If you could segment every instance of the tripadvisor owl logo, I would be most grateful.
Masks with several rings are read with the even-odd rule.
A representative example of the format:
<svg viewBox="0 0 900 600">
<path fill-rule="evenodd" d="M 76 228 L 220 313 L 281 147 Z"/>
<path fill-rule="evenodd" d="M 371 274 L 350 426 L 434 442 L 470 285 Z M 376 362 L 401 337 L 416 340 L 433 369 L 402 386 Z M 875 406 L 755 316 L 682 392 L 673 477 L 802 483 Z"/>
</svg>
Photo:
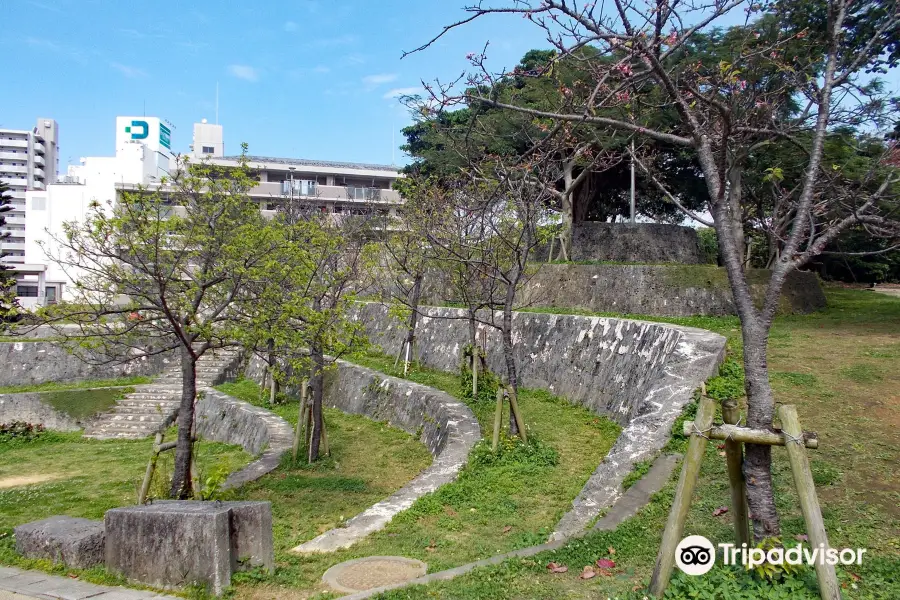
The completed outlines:
<svg viewBox="0 0 900 600">
<path fill-rule="evenodd" d="M 693 535 L 685 538 L 677 545 L 675 552 L 676 565 L 684 572 L 689 575 L 695 576 L 704 574 L 711 570 L 715 561 L 715 547 L 707 538 L 697 535 Z"/>
</svg>

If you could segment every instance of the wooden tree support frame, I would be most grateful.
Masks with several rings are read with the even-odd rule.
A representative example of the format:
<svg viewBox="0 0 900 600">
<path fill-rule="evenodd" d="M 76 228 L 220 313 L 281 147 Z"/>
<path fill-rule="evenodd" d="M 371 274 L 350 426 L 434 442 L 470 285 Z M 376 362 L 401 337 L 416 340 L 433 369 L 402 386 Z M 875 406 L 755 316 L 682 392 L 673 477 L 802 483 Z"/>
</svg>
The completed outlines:
<svg viewBox="0 0 900 600">
<path fill-rule="evenodd" d="M 149 491 L 159 458 L 162 453 L 173 450 L 177 447 L 177 442 L 164 442 L 165 435 L 163 431 L 158 431 L 155 436 L 151 455 L 138 493 L 137 504 L 141 505 L 147 502 Z M 191 461 L 189 469 L 193 495 L 195 499 L 201 499 L 201 485 L 199 471 L 196 462 L 196 456 L 192 447 L 191 457 Z M 196 443 L 197 439 L 196 435 L 192 435 L 192 444 Z"/>
<path fill-rule="evenodd" d="M 674 499 L 665 528 L 650 584 L 650 593 L 660 599 L 664 594 L 675 566 L 675 549 L 684 536 L 684 527 L 698 479 L 707 444 L 710 439 L 724 440 L 737 545 L 751 542 L 743 467 L 743 443 L 785 446 L 787 451 L 806 527 L 810 546 L 830 548 L 805 448 L 819 448 L 816 434 L 803 432 L 794 405 L 783 405 L 778 409 L 783 429 L 770 431 L 758 430 L 739 426 L 739 414 L 736 403 L 726 401 L 721 408 L 725 425 L 713 425 L 716 402 L 702 394 L 695 421 L 685 423 L 684 430 L 690 437 Z M 834 566 L 816 562 L 815 567 L 822 600 L 840 600 L 841 596 Z"/>
</svg>

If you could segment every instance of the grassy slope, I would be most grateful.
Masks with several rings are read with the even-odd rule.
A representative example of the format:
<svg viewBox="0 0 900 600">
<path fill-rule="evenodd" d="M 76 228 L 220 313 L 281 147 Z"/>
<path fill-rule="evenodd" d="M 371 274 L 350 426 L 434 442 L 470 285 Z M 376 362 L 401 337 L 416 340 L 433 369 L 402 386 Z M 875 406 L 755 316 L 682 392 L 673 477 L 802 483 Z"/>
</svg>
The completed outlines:
<svg viewBox="0 0 900 600">
<path fill-rule="evenodd" d="M 831 544 L 835 547 L 868 547 L 867 562 L 853 571 L 839 568 L 846 598 L 900 599 L 900 532 L 900 506 L 898 392 L 900 373 L 895 367 L 900 356 L 900 300 L 865 292 L 828 289 L 829 309 L 815 315 L 780 318 L 773 327 L 770 362 L 778 402 L 797 404 L 803 427 L 820 432 L 821 449 L 810 454 Z M 615 530 L 571 543 L 561 551 L 526 560 L 511 560 L 498 567 L 482 569 L 453 581 L 385 595 L 384 598 L 554 598 L 643 597 L 674 491 L 674 479 L 640 514 Z M 710 444 L 686 532 L 704 535 L 715 542 L 732 540 L 731 518 L 711 516 L 716 507 L 729 505 L 727 478 L 719 451 Z M 775 450 L 774 472 L 785 539 L 789 542 L 804 529 L 784 451 Z M 736 318 L 649 318 L 653 320 L 707 328 L 728 336 L 730 351 L 740 354 L 739 324 Z M 734 585 L 732 593 L 706 591 L 710 598 L 736 598 L 740 589 L 749 598 L 757 597 L 753 580 L 726 572 L 720 583 Z M 612 557 L 618 564 L 612 576 L 583 580 L 577 577 L 583 567 L 602 557 Z M 803 589 L 781 590 L 785 598 L 817 598 L 811 571 L 791 583 Z M 550 575 L 544 567 L 551 559 L 570 567 L 567 574 Z M 704 577 L 688 581 L 679 575 L 675 581 L 683 590 L 703 583 Z"/>
<path fill-rule="evenodd" d="M 153 378 L 144 376 L 135 376 L 114 379 L 81 381 L 65 383 L 51 382 L 40 384 L 0 387 L 0 394 L 15 393 L 38 392 L 53 392 L 115 387 L 124 387 L 150 383 Z"/>
<path fill-rule="evenodd" d="M 546 541 L 546 537 L 617 437 L 619 429 L 614 423 L 541 392 L 525 390 L 519 401 L 531 432 L 559 453 L 557 466 L 534 464 L 504 464 L 468 467 L 460 479 L 419 500 L 412 508 L 397 516 L 386 528 L 350 548 L 330 555 L 300 557 L 284 551 L 337 522 L 340 516 L 351 517 L 365 506 L 351 507 L 355 495 L 331 486 L 361 487 L 372 477 L 390 477 L 398 467 L 380 464 L 398 453 L 381 439 L 365 444 L 361 439 L 345 437 L 343 423 L 351 419 L 360 429 L 365 420 L 328 410 L 329 435 L 336 453 L 346 444 L 359 443 L 362 454 L 355 457 L 335 456 L 335 462 L 354 472 L 355 483 L 344 478 L 318 486 L 310 478 L 335 476 L 329 463 L 298 475 L 290 497 L 286 497 L 279 479 L 291 477 L 279 472 L 273 479 L 265 478 L 247 490 L 246 497 L 272 499 L 277 505 L 275 535 L 279 568 L 273 580 L 239 575 L 237 591 L 239 597 L 280 597 L 307 593 L 296 590 L 323 591 L 318 579 L 330 565 L 356 557 L 374 555 L 402 555 L 426 560 L 432 570 L 447 568 L 497 553 Z M 426 369 L 412 370 L 410 379 L 458 395 L 460 386 L 458 376 Z M 395 375 L 391 358 L 369 355 L 353 357 L 356 362 Z M 490 431 L 493 405 L 479 404 L 473 407 L 484 431 Z M 247 382 L 240 382 L 245 389 L 244 400 L 258 401 L 258 388 Z M 296 403 L 275 410 L 288 419 L 296 423 Z M 240 395 L 234 387 L 220 386 L 225 392 Z M 300 488 L 309 498 L 296 498 Z M 380 466 L 367 468 L 366 461 Z M 309 531 L 314 524 L 321 524 L 315 531 Z"/>
</svg>

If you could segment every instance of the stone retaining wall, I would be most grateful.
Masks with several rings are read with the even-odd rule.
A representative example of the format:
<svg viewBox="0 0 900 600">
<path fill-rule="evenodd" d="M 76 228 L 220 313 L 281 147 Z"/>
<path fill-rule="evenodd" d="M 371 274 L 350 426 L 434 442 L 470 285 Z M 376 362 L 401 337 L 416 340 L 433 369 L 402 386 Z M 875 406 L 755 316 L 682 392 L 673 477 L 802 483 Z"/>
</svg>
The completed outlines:
<svg viewBox="0 0 900 600">
<path fill-rule="evenodd" d="M 169 354 L 139 358 L 124 364 L 92 365 L 69 352 L 58 342 L 25 341 L 21 342 L 0 342 L 0 386 L 31 385 L 53 382 L 66 382 L 158 374 L 175 359 Z"/>
<path fill-rule="evenodd" d="M 653 457 L 667 442 L 673 422 L 703 381 L 715 374 L 724 355 L 725 338 L 704 330 L 621 319 L 534 313 L 516 313 L 513 318 L 515 351 L 521 384 L 525 387 L 546 389 L 619 422 L 623 430 L 610 452 L 592 475 L 571 509 L 557 525 L 554 538 L 567 537 L 582 530 L 605 508 L 611 505 L 622 493 L 621 482 L 637 462 Z M 468 338 L 468 325 L 459 309 L 426 307 L 417 332 L 418 358 L 427 366 L 446 371 L 457 371 L 461 353 Z M 389 315 L 386 307 L 373 303 L 360 307 L 357 317 L 364 325 L 372 341 L 388 353 L 396 355 L 404 335 L 404 325 Z M 505 370 L 499 336 L 495 330 L 486 329 L 488 364 L 492 371 L 503 374 Z"/>
<path fill-rule="evenodd" d="M 410 507 L 416 499 L 455 479 L 460 469 L 466 464 L 469 452 L 481 437 L 479 424 L 470 409 L 461 402 L 443 392 L 405 380 L 393 377 L 344 361 L 337 361 L 335 368 L 326 374 L 324 403 L 348 413 L 362 415 L 377 421 L 384 421 L 420 438 L 434 456 L 432 464 L 397 492 L 347 521 L 342 527 L 331 530 L 295 548 L 300 553 L 329 552 L 348 547 L 369 534 L 385 527 L 394 515 Z M 255 356 L 248 367 L 247 376 L 258 381 L 262 380 L 262 361 Z"/>
<path fill-rule="evenodd" d="M 698 235 L 695 229 L 677 225 L 649 223 L 626 223 L 582 222 L 574 225 L 572 240 L 572 261 L 597 260 L 623 262 L 701 264 L 707 262 L 707 258 L 701 250 Z M 558 247 L 553 254 L 558 255 Z"/>
<path fill-rule="evenodd" d="M 65 431 L 76 431 L 81 429 L 81 425 L 72 417 L 56 410 L 42 401 L 40 393 L 21 393 L 17 394 L 0 394 L 0 424 L 6 424 L 18 421 L 35 425 L 39 424 L 50 430 Z"/>
<path fill-rule="evenodd" d="M 292 447 L 293 429 L 289 423 L 267 410 L 254 406 L 210 388 L 203 393 L 195 408 L 196 431 L 204 439 L 243 446 L 244 450 L 258 458 L 240 471 L 231 474 L 223 485 L 224 488 L 236 488 L 248 482 L 253 481 L 274 470 L 280 463 L 281 456 Z"/>
<path fill-rule="evenodd" d="M 701 315 L 717 316 L 737 314 L 725 269 L 709 265 L 618 265 L 544 264 L 525 287 L 522 299 L 523 305 L 581 309 L 591 311 L 643 315 L 684 316 Z M 779 308 L 781 314 L 804 314 L 826 307 L 826 300 L 817 276 L 812 272 L 793 271 L 786 280 Z M 771 274 L 767 270 L 751 269 L 747 274 L 755 301 L 760 305 Z"/>
</svg>

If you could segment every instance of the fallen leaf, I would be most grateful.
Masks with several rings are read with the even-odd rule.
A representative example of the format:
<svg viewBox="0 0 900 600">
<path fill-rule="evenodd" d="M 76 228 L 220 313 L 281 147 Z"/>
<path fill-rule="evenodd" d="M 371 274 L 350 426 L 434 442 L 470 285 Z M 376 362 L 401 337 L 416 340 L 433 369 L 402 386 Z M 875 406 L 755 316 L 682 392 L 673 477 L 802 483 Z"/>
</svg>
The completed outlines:
<svg viewBox="0 0 900 600">
<path fill-rule="evenodd" d="M 597 574 L 595 570 L 589 565 L 585 566 L 580 576 L 578 576 L 582 579 L 589 579 L 594 578 Z"/>
<path fill-rule="evenodd" d="M 502 531 L 504 533 L 508 533 L 511 531 L 512 527 L 513 526 L 505 526 Z"/>
<path fill-rule="evenodd" d="M 615 547 L 610 546 L 609 548 L 608 546 L 608 552 L 610 555 L 614 555 L 616 552 L 614 548 Z"/>
<path fill-rule="evenodd" d="M 431 540 L 429 546 L 424 549 L 429 552 L 434 552 L 436 549 L 436 545 L 434 540 Z"/>
<path fill-rule="evenodd" d="M 717 517 L 725 514 L 729 511 L 727 506 L 721 506 L 713 511 L 712 516 Z"/>
<path fill-rule="evenodd" d="M 725 449 L 725 444 L 720 444 L 715 447 L 719 450 L 721 450 Z"/>
<path fill-rule="evenodd" d="M 73 573 L 69 573 L 66 575 L 70 578 L 74 579 L 78 579 L 79 576 L 77 574 Z"/>
<path fill-rule="evenodd" d="M 638 591 L 642 589 L 642 586 L 638 584 L 638 585 L 633 586 L 632 591 L 634 592 Z"/>
<path fill-rule="evenodd" d="M 615 568 L 615 562 L 609 559 L 601 558 L 596 561 L 596 564 L 599 568 L 608 570 Z"/>
<path fill-rule="evenodd" d="M 723 452 L 719 452 L 719 456 L 724 457 L 726 456 L 726 452 L 722 451 Z"/>
<path fill-rule="evenodd" d="M 564 565 L 561 565 L 555 562 L 551 562 L 547 565 L 547 569 L 552 573 L 565 573 L 568 571 L 568 567 Z"/>
<path fill-rule="evenodd" d="M 798 534 L 794 536 L 797 541 L 803 542 L 808 541 L 808 535 L 804 534 Z"/>
<path fill-rule="evenodd" d="M 447 515 L 451 517 L 455 517 L 459 515 L 458 514 L 453 508 L 449 506 L 444 506 L 444 510 Z"/>
<path fill-rule="evenodd" d="M 857 574 L 848 571 L 848 573 L 855 582 L 857 582 L 861 580 L 861 577 Z"/>
</svg>

